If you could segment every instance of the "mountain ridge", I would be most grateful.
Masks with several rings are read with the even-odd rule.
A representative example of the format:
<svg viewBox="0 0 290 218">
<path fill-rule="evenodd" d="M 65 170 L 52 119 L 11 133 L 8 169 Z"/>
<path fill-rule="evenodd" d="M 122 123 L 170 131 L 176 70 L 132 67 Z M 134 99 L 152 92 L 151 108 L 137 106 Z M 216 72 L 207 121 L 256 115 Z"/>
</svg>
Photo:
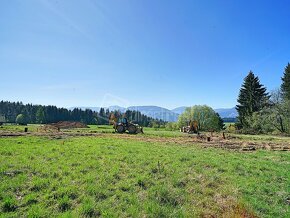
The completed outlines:
<svg viewBox="0 0 290 218">
<path fill-rule="evenodd" d="M 103 107 L 101 108 L 108 109 L 111 111 L 118 110 L 123 113 L 127 110 L 134 110 L 139 111 L 143 114 L 147 116 L 149 116 L 156 119 L 161 119 L 168 122 L 174 122 L 178 120 L 178 116 L 182 113 L 184 112 L 184 110 L 188 107 L 184 106 L 178 107 L 171 110 L 166 108 L 152 105 L 148 106 L 131 106 L 126 108 L 116 105 L 111 106 L 107 107 Z M 223 108 L 213 109 L 223 118 L 236 118 L 237 116 L 237 112 L 235 108 L 231 108 Z M 84 110 L 86 109 L 90 109 L 94 111 L 99 111 L 101 107 L 87 107 L 84 106 L 80 107 L 73 107 L 67 108 L 71 110 L 75 108 L 79 108 Z"/>
</svg>

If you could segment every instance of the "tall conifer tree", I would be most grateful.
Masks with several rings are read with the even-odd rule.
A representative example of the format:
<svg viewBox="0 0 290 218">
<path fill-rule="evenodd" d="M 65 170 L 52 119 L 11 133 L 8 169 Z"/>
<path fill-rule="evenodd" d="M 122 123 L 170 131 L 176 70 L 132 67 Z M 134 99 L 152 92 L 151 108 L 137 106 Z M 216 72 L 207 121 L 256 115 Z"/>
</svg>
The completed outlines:
<svg viewBox="0 0 290 218">
<path fill-rule="evenodd" d="M 239 121 L 243 128 L 246 124 L 245 119 L 248 117 L 252 116 L 253 113 L 258 111 L 262 109 L 267 103 L 269 99 L 269 95 L 266 91 L 266 89 L 260 82 L 258 77 L 254 75 L 254 74 L 251 70 L 248 75 L 245 78 L 238 97 L 238 104 L 236 107 L 239 117 L 238 116 Z"/>
<path fill-rule="evenodd" d="M 290 63 L 288 63 L 288 64 L 285 68 L 284 74 L 282 78 L 282 82 L 281 89 L 283 97 L 286 100 L 290 100 Z"/>
</svg>

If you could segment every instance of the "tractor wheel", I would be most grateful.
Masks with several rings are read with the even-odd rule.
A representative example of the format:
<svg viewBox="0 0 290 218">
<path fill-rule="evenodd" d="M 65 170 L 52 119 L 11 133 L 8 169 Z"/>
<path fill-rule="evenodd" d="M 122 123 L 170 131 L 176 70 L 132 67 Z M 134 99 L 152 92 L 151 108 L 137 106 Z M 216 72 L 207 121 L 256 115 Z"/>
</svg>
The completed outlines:
<svg viewBox="0 0 290 218">
<path fill-rule="evenodd" d="M 129 125 L 128 130 L 129 134 L 135 134 L 137 131 L 137 127 L 134 125 Z"/>
<path fill-rule="evenodd" d="M 118 133 L 124 133 L 125 131 L 125 127 L 122 125 L 117 125 L 116 130 Z"/>
</svg>

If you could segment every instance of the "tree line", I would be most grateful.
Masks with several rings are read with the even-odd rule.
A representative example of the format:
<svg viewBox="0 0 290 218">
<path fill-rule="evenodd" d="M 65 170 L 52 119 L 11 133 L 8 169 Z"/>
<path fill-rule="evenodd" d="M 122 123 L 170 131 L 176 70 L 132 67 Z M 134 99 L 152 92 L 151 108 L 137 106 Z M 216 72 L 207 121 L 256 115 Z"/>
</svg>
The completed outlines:
<svg viewBox="0 0 290 218">
<path fill-rule="evenodd" d="M 230 126 L 243 133 L 259 134 L 260 133 L 275 133 L 290 134 L 290 66 L 289 62 L 284 71 L 281 81 L 281 86 L 277 89 L 269 93 L 264 85 L 260 81 L 259 77 L 257 76 L 251 71 L 248 74 L 244 79 L 237 101 L 236 110 L 238 111 L 238 115 L 237 119 L 234 119 L 235 125 Z M 178 121 L 175 123 L 167 123 L 165 127 L 169 130 L 174 130 L 182 127 L 188 125 L 190 120 L 197 121 L 199 130 L 210 131 L 214 130 L 217 131 L 224 129 L 223 119 L 211 108 L 205 105 L 194 105 L 196 106 L 189 107 L 180 115 Z"/>
<path fill-rule="evenodd" d="M 251 71 L 249 73 L 245 78 L 239 93 L 238 100 L 238 104 L 236 108 L 238 112 L 238 120 L 236 124 L 236 127 L 243 132 L 248 133 L 281 133 L 290 134 L 290 63 L 285 67 L 283 75 L 281 79 L 281 85 L 278 89 L 273 91 L 269 93 L 264 85 L 260 81 L 258 77 Z"/>
<path fill-rule="evenodd" d="M 166 123 L 164 121 L 152 118 L 145 115 L 138 111 L 132 110 L 127 110 L 124 114 L 119 111 L 110 111 L 109 109 L 101 108 L 98 112 L 88 109 L 84 110 L 77 108 L 71 110 L 64 108 L 59 108 L 55 106 L 48 106 L 28 104 L 23 104 L 22 102 L 18 102 L 0 101 L 0 115 L 4 120 L 0 122 L 16 123 L 27 124 L 27 123 L 34 124 L 40 124 L 55 123 L 61 121 L 72 121 L 81 122 L 87 124 L 91 124 L 104 125 L 109 124 L 109 120 L 113 117 L 117 120 L 120 118 L 125 117 L 130 121 L 145 127 L 149 126 L 158 125 L 163 125 Z"/>
</svg>

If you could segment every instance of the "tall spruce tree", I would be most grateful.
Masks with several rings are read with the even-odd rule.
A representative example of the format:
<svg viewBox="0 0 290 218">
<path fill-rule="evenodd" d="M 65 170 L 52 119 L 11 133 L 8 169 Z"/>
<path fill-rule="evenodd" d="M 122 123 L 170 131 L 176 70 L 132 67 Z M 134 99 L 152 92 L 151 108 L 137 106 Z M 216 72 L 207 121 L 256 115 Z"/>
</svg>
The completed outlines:
<svg viewBox="0 0 290 218">
<path fill-rule="evenodd" d="M 251 70 L 248 75 L 245 78 L 238 97 L 238 104 L 236 107 L 239 117 L 238 116 L 239 124 L 243 127 L 247 126 L 246 119 L 248 117 L 252 116 L 253 113 L 258 111 L 262 109 L 267 103 L 269 99 L 269 95 L 266 91 L 266 89 L 260 82 L 258 77 L 254 75 L 254 74 Z"/>
<path fill-rule="evenodd" d="M 36 119 L 37 123 L 42 124 L 46 123 L 45 116 L 45 112 L 43 107 L 41 106 L 39 106 L 36 112 Z"/>
<path fill-rule="evenodd" d="M 285 68 L 284 74 L 282 78 L 282 82 L 281 89 L 283 97 L 286 100 L 290 100 L 290 63 L 288 63 L 288 64 Z"/>
</svg>

